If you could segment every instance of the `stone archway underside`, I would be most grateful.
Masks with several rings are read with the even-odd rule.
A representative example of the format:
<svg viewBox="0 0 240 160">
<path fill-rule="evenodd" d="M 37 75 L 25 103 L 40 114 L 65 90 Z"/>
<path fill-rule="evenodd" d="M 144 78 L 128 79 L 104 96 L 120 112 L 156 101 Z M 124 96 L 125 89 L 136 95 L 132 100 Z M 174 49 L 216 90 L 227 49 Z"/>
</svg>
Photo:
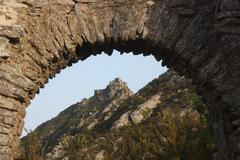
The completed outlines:
<svg viewBox="0 0 240 160">
<path fill-rule="evenodd" d="M 33 97 L 46 82 L 62 69 L 80 60 L 84 60 L 91 55 L 99 53 L 103 51 L 111 55 L 113 48 L 125 53 L 132 51 L 136 54 L 144 53 L 144 55 L 153 54 L 158 61 L 162 59 L 164 64 L 187 76 L 192 78 L 200 94 L 210 103 L 211 119 L 218 148 L 218 152 L 214 156 L 214 160 L 240 160 L 240 154 L 240 46 L 240 0 L 234 0 L 145 0 L 0 0 L 0 160 L 14 160 L 17 156 L 17 149 L 25 115 L 25 109 Z"/>
</svg>

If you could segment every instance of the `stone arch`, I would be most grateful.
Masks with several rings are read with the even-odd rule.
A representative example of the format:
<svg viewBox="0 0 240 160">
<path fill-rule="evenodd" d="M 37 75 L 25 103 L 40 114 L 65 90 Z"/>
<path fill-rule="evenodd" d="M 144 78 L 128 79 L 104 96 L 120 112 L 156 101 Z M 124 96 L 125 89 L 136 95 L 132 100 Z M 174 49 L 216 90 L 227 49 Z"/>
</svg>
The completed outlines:
<svg viewBox="0 0 240 160">
<path fill-rule="evenodd" d="M 154 0 L 39 0 L 0 0 L 0 129 L 0 159 L 14 159 L 17 155 L 17 148 L 25 114 L 25 109 L 39 89 L 52 77 L 66 67 L 85 59 L 89 56 L 104 52 L 111 54 L 114 48 L 122 52 L 142 53 L 146 55 L 151 54 L 158 60 L 163 60 L 163 64 L 193 79 L 193 83 L 197 86 L 198 91 L 210 105 L 211 119 L 214 131 L 218 151 L 214 156 L 214 160 L 235 160 L 240 159 L 240 138 L 239 134 L 240 120 L 240 84 L 239 56 L 240 44 L 239 17 L 240 2 L 236 0 L 229 2 L 225 0 L 164 0 L 160 1 Z"/>
</svg>

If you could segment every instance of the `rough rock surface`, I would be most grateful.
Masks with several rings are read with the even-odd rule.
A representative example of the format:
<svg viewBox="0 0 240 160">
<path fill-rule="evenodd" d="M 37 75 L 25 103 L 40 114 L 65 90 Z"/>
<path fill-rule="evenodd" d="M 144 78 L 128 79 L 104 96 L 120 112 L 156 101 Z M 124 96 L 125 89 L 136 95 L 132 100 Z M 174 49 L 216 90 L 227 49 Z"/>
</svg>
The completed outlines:
<svg viewBox="0 0 240 160">
<path fill-rule="evenodd" d="M 103 160 L 104 158 L 104 151 L 99 152 L 97 155 L 96 153 L 95 160 Z"/>
<path fill-rule="evenodd" d="M 138 123 L 142 122 L 145 117 L 144 116 L 145 113 L 146 115 L 147 116 L 153 112 L 153 111 L 157 106 L 160 102 L 160 94 L 156 94 L 158 95 L 153 96 L 148 100 L 142 104 L 138 106 L 138 109 L 137 109 L 130 114 L 130 117 L 132 121 L 134 124 L 138 124 Z"/>
<path fill-rule="evenodd" d="M 206 101 L 211 104 L 212 123 L 219 152 L 213 158 L 219 160 L 235 160 L 240 159 L 239 113 L 240 99 L 240 58 L 239 54 L 240 46 L 240 31 L 239 26 L 240 4 L 239 0 L 164 0 L 160 1 L 154 0 L 56 0 L 0 0 L 0 129 L 0 159 L 14 159 L 22 130 L 26 107 L 34 96 L 45 83 L 57 73 L 79 60 L 83 60 L 92 55 L 98 54 L 104 51 L 111 56 L 113 48 L 123 52 L 133 51 L 135 55 L 141 53 L 145 55 L 152 54 L 158 61 L 163 59 L 163 64 L 173 68 L 180 73 L 192 78 L 198 89 L 199 94 L 203 95 Z"/>
<path fill-rule="evenodd" d="M 161 93 L 159 93 L 151 97 L 146 101 L 138 106 L 133 110 L 128 111 L 121 115 L 121 117 L 113 123 L 113 125 L 111 128 L 112 130 L 120 128 L 127 125 L 131 123 L 137 124 L 141 122 L 145 119 L 152 114 L 153 111 L 157 106 L 160 102 Z M 147 117 L 144 117 L 145 116 Z"/>
</svg>

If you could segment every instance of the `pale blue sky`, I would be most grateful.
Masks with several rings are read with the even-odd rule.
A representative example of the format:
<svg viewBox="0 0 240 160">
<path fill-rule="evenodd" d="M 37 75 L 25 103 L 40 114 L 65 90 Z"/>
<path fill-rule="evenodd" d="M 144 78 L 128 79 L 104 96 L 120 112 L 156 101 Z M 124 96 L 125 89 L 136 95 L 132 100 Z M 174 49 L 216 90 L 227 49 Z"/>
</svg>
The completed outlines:
<svg viewBox="0 0 240 160">
<path fill-rule="evenodd" d="M 161 66 L 161 63 L 156 61 L 154 57 L 150 56 L 144 57 L 141 55 L 136 56 L 132 54 L 125 54 L 121 55 L 115 50 L 113 56 L 107 56 L 106 54 L 102 54 L 97 56 L 93 56 L 84 61 L 81 61 L 68 68 L 64 70 L 53 79 L 46 85 L 44 89 L 41 89 L 40 94 L 35 97 L 31 104 L 27 109 L 27 114 L 25 120 L 25 128 L 29 130 L 35 128 L 42 123 L 54 117 L 63 110 L 75 103 L 81 101 L 81 99 L 89 97 L 93 95 L 95 89 L 104 89 L 109 82 L 117 77 L 119 77 L 128 83 L 129 88 L 135 92 L 141 88 L 153 79 L 157 77 L 162 73 L 166 71 L 166 68 Z"/>
</svg>

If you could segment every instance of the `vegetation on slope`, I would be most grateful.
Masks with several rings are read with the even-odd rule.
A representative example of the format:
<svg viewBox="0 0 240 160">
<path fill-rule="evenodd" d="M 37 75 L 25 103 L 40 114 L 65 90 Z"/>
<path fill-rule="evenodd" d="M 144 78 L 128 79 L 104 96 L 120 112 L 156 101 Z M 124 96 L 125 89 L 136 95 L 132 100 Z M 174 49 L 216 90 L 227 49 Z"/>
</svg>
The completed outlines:
<svg viewBox="0 0 240 160">
<path fill-rule="evenodd" d="M 103 111 L 98 117 L 98 122 L 92 129 L 79 130 L 73 134 L 68 132 L 59 138 L 56 144 L 58 144 L 58 155 L 55 159 L 63 159 L 64 157 L 70 160 L 89 160 L 94 159 L 98 160 L 102 159 L 107 160 L 149 160 L 153 159 L 170 160 L 210 160 L 215 149 L 212 139 L 210 126 L 209 126 L 207 105 L 203 103 L 202 99 L 197 95 L 193 86 L 191 86 L 191 81 L 179 76 L 174 72 L 170 71 L 151 82 L 136 93 L 120 103 L 118 107 L 111 111 L 111 116 L 105 120 Z M 125 126 L 118 128 L 113 128 L 115 122 L 120 119 L 122 115 L 139 109 L 139 105 L 150 99 L 155 95 L 160 95 L 160 101 L 153 111 L 145 110 L 142 114 L 144 118 L 140 123 L 133 123 L 130 115 L 128 118 L 130 122 Z M 34 131 L 31 136 L 28 136 L 28 155 L 29 159 L 42 159 L 54 159 L 54 156 L 49 157 L 46 153 L 40 154 L 45 146 L 40 140 L 40 147 L 36 143 L 30 144 L 34 136 L 37 143 L 42 135 L 38 136 Z M 92 120 L 97 117 L 91 116 Z"/>
<path fill-rule="evenodd" d="M 212 139 L 208 121 L 208 112 L 206 106 L 197 95 L 190 90 L 186 89 L 182 94 L 173 95 L 173 97 L 166 98 L 170 101 L 176 100 L 169 107 L 160 111 L 155 111 L 153 116 L 144 122 L 136 125 L 132 125 L 124 127 L 119 130 L 113 131 L 105 135 L 98 134 L 93 131 L 86 133 L 79 134 L 73 137 L 65 137 L 64 142 L 64 147 L 70 160 L 75 160 L 79 159 L 83 160 L 94 159 L 98 153 L 104 153 L 104 160 L 111 160 L 115 159 L 124 160 L 133 160 L 137 159 L 141 160 L 148 159 L 175 160 L 211 160 L 215 147 Z M 176 95 L 179 99 L 174 99 Z M 187 105 L 192 104 L 192 106 L 184 106 Z M 161 108 L 164 106 L 158 106 Z"/>
</svg>

